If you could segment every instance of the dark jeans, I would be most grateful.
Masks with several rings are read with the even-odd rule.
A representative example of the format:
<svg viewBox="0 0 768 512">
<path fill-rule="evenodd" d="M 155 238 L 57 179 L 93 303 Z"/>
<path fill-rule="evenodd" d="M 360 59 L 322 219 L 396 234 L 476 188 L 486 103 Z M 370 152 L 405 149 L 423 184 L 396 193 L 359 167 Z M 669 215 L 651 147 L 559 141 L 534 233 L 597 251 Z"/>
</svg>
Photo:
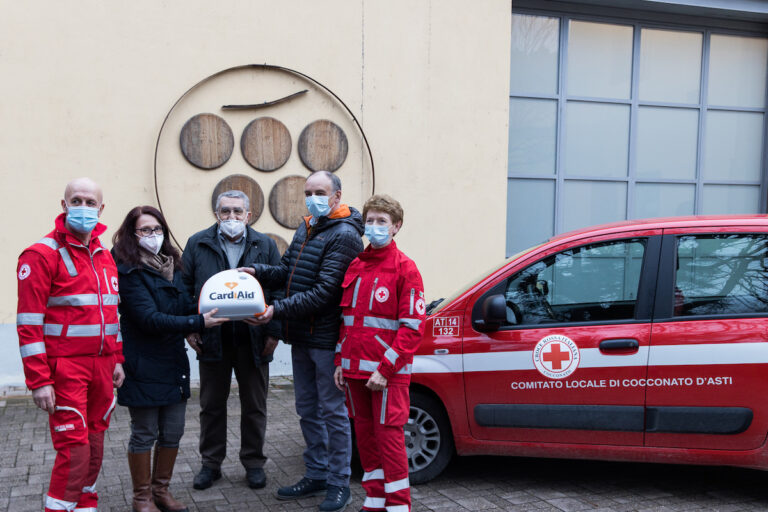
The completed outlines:
<svg viewBox="0 0 768 512">
<path fill-rule="evenodd" d="M 250 344 L 225 342 L 222 347 L 222 360 L 218 362 L 200 362 L 200 423 L 201 429 L 199 447 L 203 465 L 215 469 L 219 469 L 226 455 L 227 431 L 227 400 L 229 396 L 233 369 L 239 386 L 241 446 L 239 456 L 241 462 L 246 469 L 263 467 L 266 460 L 263 450 L 267 418 L 266 399 L 268 387 L 269 371 L 268 363 L 257 367 L 254 362 Z"/>
<path fill-rule="evenodd" d="M 131 433 L 127 450 L 132 453 L 142 453 L 151 450 L 156 441 L 160 447 L 177 448 L 184 431 L 185 420 L 186 399 L 176 404 L 157 407 L 128 407 L 131 419 Z"/>
<path fill-rule="evenodd" d="M 328 484 L 344 487 L 349 486 L 351 450 L 351 430 L 345 402 L 345 394 L 334 385 L 333 376 L 335 370 L 334 359 L 334 350 L 314 349 L 292 344 L 292 357 L 296 410 L 300 417 L 300 424 L 307 447 L 304 454 L 307 478 L 327 480 Z"/>
</svg>

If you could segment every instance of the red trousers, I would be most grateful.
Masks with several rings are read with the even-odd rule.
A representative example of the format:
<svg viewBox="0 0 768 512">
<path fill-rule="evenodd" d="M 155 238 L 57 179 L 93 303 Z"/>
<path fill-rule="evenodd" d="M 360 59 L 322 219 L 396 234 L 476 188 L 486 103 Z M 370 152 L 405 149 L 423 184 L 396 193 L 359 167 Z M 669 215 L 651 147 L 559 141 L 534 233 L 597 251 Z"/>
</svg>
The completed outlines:
<svg viewBox="0 0 768 512">
<path fill-rule="evenodd" d="M 366 492 L 366 497 L 362 509 L 370 511 L 409 512 L 411 504 L 408 461 L 405 448 L 403 428 L 409 417 L 409 392 L 407 386 L 389 386 L 382 391 L 372 391 L 365 387 L 367 380 L 347 379 L 347 406 L 350 416 L 354 422 L 356 440 L 364 473 L 362 485 Z"/>
<path fill-rule="evenodd" d="M 61 511 L 96 512 L 98 501 L 95 484 L 102 464 L 104 432 L 108 427 L 111 414 L 116 404 L 112 382 L 115 365 L 115 356 L 109 355 L 48 358 L 54 382 L 55 402 L 55 412 L 48 417 L 53 445 L 57 452 L 45 501 L 45 512 Z"/>
</svg>

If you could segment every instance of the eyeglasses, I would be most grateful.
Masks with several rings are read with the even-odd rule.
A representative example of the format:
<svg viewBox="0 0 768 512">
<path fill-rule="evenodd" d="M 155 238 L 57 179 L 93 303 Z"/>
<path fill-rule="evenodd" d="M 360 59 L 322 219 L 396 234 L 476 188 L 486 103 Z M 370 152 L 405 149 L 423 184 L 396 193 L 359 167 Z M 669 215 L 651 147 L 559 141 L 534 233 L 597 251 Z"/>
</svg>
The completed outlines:
<svg viewBox="0 0 768 512">
<path fill-rule="evenodd" d="M 245 214 L 245 210 L 242 208 L 236 208 L 222 207 L 218 210 L 221 217 L 227 217 L 231 214 L 234 214 L 237 218 Z"/>
<path fill-rule="evenodd" d="M 137 234 L 141 234 L 141 236 L 149 236 L 153 234 L 157 235 L 165 233 L 161 226 L 157 226 L 154 228 L 146 227 L 140 228 L 135 230 Z"/>
</svg>

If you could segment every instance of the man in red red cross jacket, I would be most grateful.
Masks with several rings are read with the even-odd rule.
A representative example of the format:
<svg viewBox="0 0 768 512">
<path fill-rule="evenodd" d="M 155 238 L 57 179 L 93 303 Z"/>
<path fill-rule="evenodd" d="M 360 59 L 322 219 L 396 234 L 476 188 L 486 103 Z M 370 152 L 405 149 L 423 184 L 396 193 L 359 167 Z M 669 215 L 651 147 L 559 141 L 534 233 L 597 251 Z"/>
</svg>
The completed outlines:
<svg viewBox="0 0 768 512">
<path fill-rule="evenodd" d="M 81 178 L 68 183 L 61 203 L 64 212 L 56 218 L 54 230 L 22 252 L 17 266 L 18 288 L 17 330 L 27 386 L 32 391 L 35 405 L 48 412 L 52 441 L 57 453 L 45 502 L 45 511 L 96 512 L 98 500 L 95 485 L 101 466 L 104 434 L 116 403 L 112 386 L 119 387 L 124 379 L 122 350 L 117 312 L 118 300 L 118 281 L 115 263 L 98 238 L 107 228 L 97 221 L 104 207 L 101 188 L 89 178 Z"/>
</svg>

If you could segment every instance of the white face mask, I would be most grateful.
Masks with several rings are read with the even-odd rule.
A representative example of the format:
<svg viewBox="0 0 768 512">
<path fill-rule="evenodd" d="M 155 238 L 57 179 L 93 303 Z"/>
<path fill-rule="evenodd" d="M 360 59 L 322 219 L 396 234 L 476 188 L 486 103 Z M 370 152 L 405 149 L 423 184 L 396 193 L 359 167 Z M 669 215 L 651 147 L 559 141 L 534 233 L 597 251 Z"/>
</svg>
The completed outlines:
<svg viewBox="0 0 768 512">
<path fill-rule="evenodd" d="M 153 234 L 148 236 L 139 236 L 139 246 L 149 252 L 156 255 L 159 253 L 161 248 L 164 241 L 164 234 Z"/>
<path fill-rule="evenodd" d="M 228 238 L 234 239 L 238 238 L 244 233 L 245 229 L 245 222 L 235 219 L 228 219 L 226 220 L 222 220 L 220 224 L 220 228 L 221 232 L 225 234 Z"/>
</svg>

